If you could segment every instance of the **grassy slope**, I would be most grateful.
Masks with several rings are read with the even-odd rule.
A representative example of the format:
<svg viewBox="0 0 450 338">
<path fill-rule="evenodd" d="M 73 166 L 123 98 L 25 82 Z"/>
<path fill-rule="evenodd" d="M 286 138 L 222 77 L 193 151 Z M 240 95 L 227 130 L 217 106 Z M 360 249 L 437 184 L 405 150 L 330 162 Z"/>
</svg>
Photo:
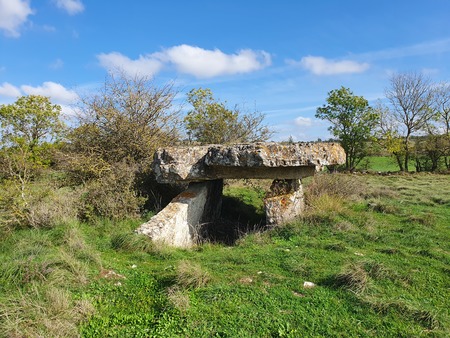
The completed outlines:
<svg viewBox="0 0 450 338">
<path fill-rule="evenodd" d="M 331 203 L 321 211 L 293 224 L 267 232 L 250 234 L 239 240 L 235 247 L 208 243 L 190 251 L 151 246 L 148 242 L 129 235 L 138 222 L 111 223 L 101 222 L 95 225 L 72 224 L 45 231 L 26 230 L 15 233 L 3 241 L 1 249 L 0 317 L 2 328 L 12 326 L 16 317 L 22 331 L 46 333 L 59 332 L 56 318 L 61 317 L 66 325 L 77 324 L 82 336 L 91 337 L 196 337 L 215 336 L 222 337 L 375 336 L 392 337 L 405 336 L 448 336 L 450 331 L 450 302 L 448 297 L 450 268 L 450 198 L 448 194 L 450 176 L 428 175 L 408 175 L 404 176 L 363 176 L 369 185 L 364 199 Z M 43 302 L 35 301 L 37 307 L 47 308 L 47 313 L 26 309 L 12 300 L 22 297 L 29 301 L 35 299 L 36 287 Z M 50 287 L 66 292 L 64 300 L 68 305 L 55 308 L 45 292 Z M 127 278 L 101 278 L 100 271 L 113 270 Z M 304 280 L 314 282 L 317 286 L 308 290 L 303 287 Z M 248 197 L 240 188 L 229 193 Z M 70 337 L 74 330 L 64 333 Z"/>
</svg>

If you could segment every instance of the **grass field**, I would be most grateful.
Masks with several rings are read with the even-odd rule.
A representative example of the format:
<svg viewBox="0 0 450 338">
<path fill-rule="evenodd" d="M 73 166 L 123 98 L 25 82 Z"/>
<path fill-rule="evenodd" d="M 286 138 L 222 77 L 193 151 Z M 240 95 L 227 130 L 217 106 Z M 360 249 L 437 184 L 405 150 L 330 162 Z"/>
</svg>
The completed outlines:
<svg viewBox="0 0 450 338">
<path fill-rule="evenodd" d="M 364 170 L 369 170 L 377 172 L 395 172 L 400 170 L 394 158 L 390 156 L 369 156 L 361 161 L 357 167 L 357 169 Z M 413 163 L 411 163 L 411 164 L 413 168 Z"/>
<path fill-rule="evenodd" d="M 132 233 L 141 221 L 116 222 L 100 221 L 94 224 L 69 223 L 45 230 L 22 230 L 13 232 L 1 240 L 0 259 L 0 337 L 229 337 L 450 337 L 450 175 L 415 174 L 386 176 L 362 175 L 331 175 L 321 183 L 310 181 L 309 208 L 303 218 L 291 224 L 263 232 L 256 230 L 243 235 L 232 245 L 205 243 L 191 250 L 174 249 L 154 244 Z M 262 192 L 258 187 L 229 186 L 225 194 L 246 203 L 228 202 L 228 207 L 248 221 L 260 217 Z M 352 196 L 345 197 L 335 189 L 326 190 L 336 183 Z M 316 287 L 304 288 L 304 282 L 312 282 Z"/>
</svg>

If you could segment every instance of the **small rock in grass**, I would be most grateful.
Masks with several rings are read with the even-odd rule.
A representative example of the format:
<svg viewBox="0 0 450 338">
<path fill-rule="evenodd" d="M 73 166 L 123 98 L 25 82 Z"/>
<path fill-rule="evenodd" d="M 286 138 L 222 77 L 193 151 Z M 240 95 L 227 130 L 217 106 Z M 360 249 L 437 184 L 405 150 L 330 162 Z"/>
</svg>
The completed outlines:
<svg viewBox="0 0 450 338">
<path fill-rule="evenodd" d="M 304 288 L 314 288 L 316 286 L 313 282 L 305 281 L 303 285 Z"/>
</svg>

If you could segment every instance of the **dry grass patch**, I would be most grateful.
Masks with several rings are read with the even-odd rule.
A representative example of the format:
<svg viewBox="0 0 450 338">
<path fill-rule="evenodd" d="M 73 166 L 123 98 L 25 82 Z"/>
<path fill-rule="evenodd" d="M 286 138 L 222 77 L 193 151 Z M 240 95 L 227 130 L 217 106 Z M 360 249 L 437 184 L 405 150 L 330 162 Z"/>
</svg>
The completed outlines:
<svg viewBox="0 0 450 338">
<path fill-rule="evenodd" d="M 176 279 L 177 284 L 181 287 L 189 289 L 192 288 L 198 288 L 206 286 L 211 279 L 209 273 L 203 269 L 200 264 L 185 260 L 182 260 L 178 265 L 176 271 L 177 272 Z"/>
<path fill-rule="evenodd" d="M 190 305 L 190 301 L 188 295 L 187 295 L 176 285 L 175 285 L 167 289 L 167 295 L 170 303 L 177 309 L 182 313 L 184 313 L 189 309 Z"/>
</svg>

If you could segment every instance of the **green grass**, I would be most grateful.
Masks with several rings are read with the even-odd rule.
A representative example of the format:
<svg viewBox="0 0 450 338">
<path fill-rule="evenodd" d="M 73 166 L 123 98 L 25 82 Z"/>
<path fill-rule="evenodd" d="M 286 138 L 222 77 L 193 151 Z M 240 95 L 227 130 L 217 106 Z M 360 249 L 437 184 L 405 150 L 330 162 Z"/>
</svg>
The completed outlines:
<svg viewBox="0 0 450 338">
<path fill-rule="evenodd" d="M 378 172 L 394 172 L 399 171 L 399 168 L 394 157 L 390 156 L 369 156 L 361 161 L 357 167 L 357 169 L 362 170 L 368 170 Z M 411 162 L 411 166 L 414 167 L 413 162 Z"/>
<path fill-rule="evenodd" d="M 0 251 L 0 336 L 11 337 L 19 336 L 148 337 L 448 337 L 450 333 L 450 300 L 448 296 L 450 276 L 450 175 L 415 174 L 400 176 L 351 176 L 363 186 L 361 198 L 339 199 L 328 205 L 329 214 L 308 211 L 302 220 L 265 232 L 255 232 L 242 236 L 233 246 L 205 243 L 191 250 L 183 250 L 154 245 L 142 238 L 136 239 L 132 233 L 139 221 L 119 222 L 99 221 L 95 224 L 68 224 L 45 230 L 19 230 L 2 239 Z M 238 197 L 257 214 L 261 204 L 261 194 L 258 189 L 232 185 L 226 195 Z M 303 288 L 304 281 L 316 283 L 315 288 Z"/>
</svg>

